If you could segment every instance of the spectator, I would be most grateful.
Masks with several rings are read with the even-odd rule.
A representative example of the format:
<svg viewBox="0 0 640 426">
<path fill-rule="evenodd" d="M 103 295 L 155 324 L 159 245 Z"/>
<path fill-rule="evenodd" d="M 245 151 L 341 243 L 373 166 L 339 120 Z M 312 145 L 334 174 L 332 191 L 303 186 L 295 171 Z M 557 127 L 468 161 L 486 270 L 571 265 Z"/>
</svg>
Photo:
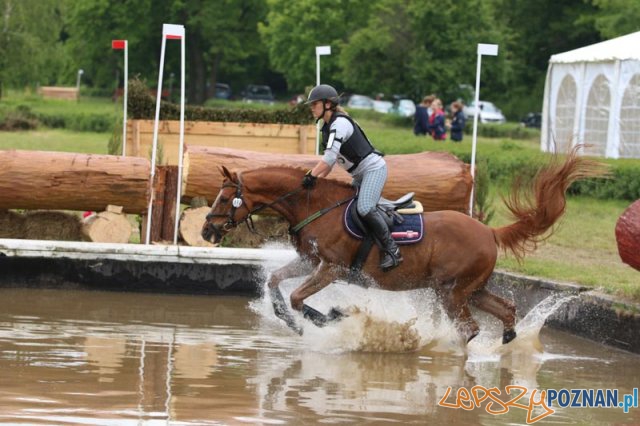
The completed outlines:
<svg viewBox="0 0 640 426">
<path fill-rule="evenodd" d="M 446 140 L 446 136 L 445 115 L 443 110 L 442 101 L 436 97 L 431 104 L 432 112 L 429 118 L 429 131 L 435 141 L 442 141 Z"/>
<path fill-rule="evenodd" d="M 435 96 L 431 95 L 424 97 L 421 103 L 416 107 L 416 111 L 414 117 L 414 134 L 417 136 L 421 135 L 426 136 L 429 132 L 429 119 L 431 112 L 430 106 Z"/>
<path fill-rule="evenodd" d="M 452 118 L 450 128 L 451 136 L 451 140 L 455 142 L 461 142 L 463 138 L 463 134 L 466 123 L 466 119 L 463 110 L 463 106 L 461 102 L 456 101 L 451 103 L 451 108 Z"/>
</svg>

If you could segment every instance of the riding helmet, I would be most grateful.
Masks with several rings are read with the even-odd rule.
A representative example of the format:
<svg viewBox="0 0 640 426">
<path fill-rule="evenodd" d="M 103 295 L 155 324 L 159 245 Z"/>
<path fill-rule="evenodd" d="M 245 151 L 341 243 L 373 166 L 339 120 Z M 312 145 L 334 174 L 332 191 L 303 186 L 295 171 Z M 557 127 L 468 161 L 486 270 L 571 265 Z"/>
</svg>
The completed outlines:
<svg viewBox="0 0 640 426">
<path fill-rule="evenodd" d="M 323 100 L 327 100 L 338 105 L 339 101 L 339 96 L 335 88 L 329 85 L 324 84 L 320 84 L 312 89 L 309 94 L 308 98 L 306 102 L 308 104 L 316 101 Z"/>
</svg>

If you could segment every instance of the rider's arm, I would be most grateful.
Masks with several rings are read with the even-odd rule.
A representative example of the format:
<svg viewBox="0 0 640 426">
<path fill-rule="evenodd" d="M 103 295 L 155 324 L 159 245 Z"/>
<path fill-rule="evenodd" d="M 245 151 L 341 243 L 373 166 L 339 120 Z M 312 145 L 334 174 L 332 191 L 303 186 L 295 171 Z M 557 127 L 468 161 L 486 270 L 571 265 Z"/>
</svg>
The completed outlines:
<svg viewBox="0 0 640 426">
<path fill-rule="evenodd" d="M 328 175 L 332 169 L 332 166 L 328 164 L 325 161 L 321 160 L 314 167 L 311 171 L 311 175 L 318 177 L 324 177 Z"/>
</svg>

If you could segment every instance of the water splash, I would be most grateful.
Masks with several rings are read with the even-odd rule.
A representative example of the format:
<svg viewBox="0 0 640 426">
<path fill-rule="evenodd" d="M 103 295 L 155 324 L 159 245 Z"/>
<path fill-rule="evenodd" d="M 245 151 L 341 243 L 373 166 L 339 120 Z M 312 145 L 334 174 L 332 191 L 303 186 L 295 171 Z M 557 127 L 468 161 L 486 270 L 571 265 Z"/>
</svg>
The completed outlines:
<svg viewBox="0 0 640 426">
<path fill-rule="evenodd" d="M 444 354 L 469 357 L 472 361 L 477 360 L 494 361 L 502 358 L 520 356 L 530 357 L 545 352 L 539 338 L 540 331 L 548 317 L 577 296 L 573 295 L 553 295 L 540 302 L 516 325 L 517 339 L 506 345 L 502 344 L 502 324 L 494 318 L 483 313 L 474 312 L 474 318 L 478 319 L 481 326 L 481 334 L 467 345 L 460 336 L 432 290 L 424 289 L 402 292 L 392 292 L 371 288 L 364 288 L 342 282 L 336 282 L 306 300 L 307 304 L 324 313 L 335 307 L 350 316 L 320 329 L 294 312 L 297 321 L 303 328 L 302 344 L 316 351 L 331 353 L 358 352 L 408 352 L 421 351 L 431 355 Z M 294 334 L 274 315 L 265 280 L 264 296 L 250 304 L 250 308 L 260 316 L 263 325 L 283 333 Z M 306 276 L 283 281 L 280 286 L 284 299 L 288 302 L 290 293 L 301 284 Z M 272 262 L 264 267 L 268 275 L 281 266 Z"/>
</svg>

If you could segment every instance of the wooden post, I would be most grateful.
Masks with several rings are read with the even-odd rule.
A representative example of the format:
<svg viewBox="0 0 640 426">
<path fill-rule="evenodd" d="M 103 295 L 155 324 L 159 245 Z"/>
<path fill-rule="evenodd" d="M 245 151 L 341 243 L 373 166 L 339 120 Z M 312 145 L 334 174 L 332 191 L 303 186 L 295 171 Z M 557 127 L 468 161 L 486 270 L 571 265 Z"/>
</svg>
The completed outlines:
<svg viewBox="0 0 640 426">
<path fill-rule="evenodd" d="M 302 125 L 300 126 L 299 127 L 299 153 L 302 154 L 306 154 L 307 140 L 307 130 L 308 126 Z"/>
<path fill-rule="evenodd" d="M 157 242 L 163 240 L 162 235 L 166 184 L 166 179 L 167 173 L 166 166 L 158 166 L 156 172 L 154 185 L 155 197 L 153 203 L 150 242 Z"/>
<path fill-rule="evenodd" d="M 177 190 L 178 166 L 164 166 L 166 169 L 166 176 L 163 213 L 161 235 L 161 239 L 165 241 L 173 241 L 174 234 L 176 202 Z"/>
</svg>

